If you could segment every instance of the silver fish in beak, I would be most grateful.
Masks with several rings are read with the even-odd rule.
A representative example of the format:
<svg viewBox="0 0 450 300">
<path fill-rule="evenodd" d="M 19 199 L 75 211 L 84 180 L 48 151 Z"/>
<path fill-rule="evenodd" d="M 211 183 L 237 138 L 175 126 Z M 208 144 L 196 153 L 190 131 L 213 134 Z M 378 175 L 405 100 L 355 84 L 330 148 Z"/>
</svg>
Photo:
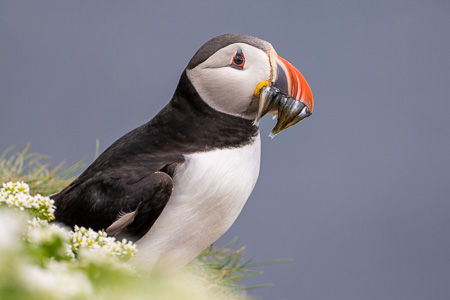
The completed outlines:
<svg viewBox="0 0 450 300">
<path fill-rule="evenodd" d="M 261 118 L 268 113 L 277 115 L 277 122 L 269 136 L 273 137 L 283 130 L 297 123 L 303 119 L 311 115 L 313 110 L 313 98 L 311 90 L 306 80 L 300 72 L 290 63 L 272 52 L 270 56 L 271 57 L 273 78 L 271 81 L 261 83 L 262 87 L 258 87 L 254 95 L 259 97 L 259 102 L 258 113 L 254 122 L 255 126 L 259 124 Z"/>
</svg>

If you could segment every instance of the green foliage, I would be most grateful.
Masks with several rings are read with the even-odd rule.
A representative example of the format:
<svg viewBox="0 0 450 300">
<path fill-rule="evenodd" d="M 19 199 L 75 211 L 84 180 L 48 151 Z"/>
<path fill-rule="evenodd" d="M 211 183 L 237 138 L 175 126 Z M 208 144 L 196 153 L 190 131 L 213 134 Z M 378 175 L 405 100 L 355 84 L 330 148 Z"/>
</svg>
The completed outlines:
<svg viewBox="0 0 450 300">
<path fill-rule="evenodd" d="M 81 161 L 70 167 L 63 169 L 63 162 L 52 168 L 51 167 L 47 156 L 36 153 L 28 153 L 30 145 L 26 144 L 22 151 L 13 153 L 14 147 L 10 147 L 4 151 L 0 158 L 0 174 L 1 182 L 18 181 L 23 181 L 29 185 L 33 193 L 45 195 L 50 195 L 58 192 L 72 181 L 75 172 L 81 169 L 85 162 Z"/>
<path fill-rule="evenodd" d="M 234 238 L 231 242 L 222 248 L 218 248 L 213 245 L 205 250 L 193 261 L 184 268 L 207 282 L 211 283 L 235 295 L 246 295 L 245 291 L 273 286 L 270 284 L 265 284 L 250 286 L 242 286 L 239 281 L 243 278 L 261 274 L 261 271 L 254 270 L 255 267 L 272 264 L 291 262 L 291 259 L 283 259 L 260 262 L 252 262 L 252 258 L 243 262 L 243 253 L 245 250 L 245 246 L 235 250 L 237 238 Z"/>
</svg>

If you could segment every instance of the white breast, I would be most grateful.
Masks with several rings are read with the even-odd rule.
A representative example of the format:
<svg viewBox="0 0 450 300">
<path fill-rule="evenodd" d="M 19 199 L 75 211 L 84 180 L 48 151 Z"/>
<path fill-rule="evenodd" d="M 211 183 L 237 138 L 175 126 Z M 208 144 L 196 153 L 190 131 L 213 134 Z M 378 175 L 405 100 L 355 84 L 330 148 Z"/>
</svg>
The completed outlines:
<svg viewBox="0 0 450 300">
<path fill-rule="evenodd" d="M 202 251 L 214 242 L 229 229 L 241 211 L 256 183 L 260 167 L 260 138 L 259 134 L 251 144 L 240 148 L 218 150 L 193 154 L 185 156 L 186 162 L 178 166 L 173 177 L 174 187 L 172 196 L 162 213 L 146 236 L 138 242 L 139 253 L 138 257 L 145 260 L 151 265 L 157 264 L 174 269 L 183 266 L 193 259 Z"/>
</svg>

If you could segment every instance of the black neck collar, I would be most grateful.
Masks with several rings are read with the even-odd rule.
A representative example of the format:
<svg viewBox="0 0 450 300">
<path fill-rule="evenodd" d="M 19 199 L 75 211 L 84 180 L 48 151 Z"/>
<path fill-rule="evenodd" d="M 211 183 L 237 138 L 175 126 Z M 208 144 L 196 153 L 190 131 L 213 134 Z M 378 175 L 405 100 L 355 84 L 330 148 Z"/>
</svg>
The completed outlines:
<svg viewBox="0 0 450 300">
<path fill-rule="evenodd" d="M 258 127 L 253 125 L 251 120 L 226 114 L 218 111 L 212 108 L 202 100 L 187 76 L 186 71 L 184 71 L 181 77 L 173 97 L 169 104 L 152 120 L 148 124 L 169 136 L 175 137 L 180 144 L 196 146 L 206 150 L 218 148 L 229 148 L 241 146 L 248 144 L 258 133 Z"/>
</svg>

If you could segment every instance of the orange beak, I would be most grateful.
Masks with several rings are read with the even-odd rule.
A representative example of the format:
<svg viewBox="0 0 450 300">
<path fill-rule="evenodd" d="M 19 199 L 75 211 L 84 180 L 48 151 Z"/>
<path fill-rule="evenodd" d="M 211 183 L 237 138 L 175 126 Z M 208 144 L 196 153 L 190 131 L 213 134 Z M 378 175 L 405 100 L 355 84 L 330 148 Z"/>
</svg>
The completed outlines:
<svg viewBox="0 0 450 300">
<path fill-rule="evenodd" d="M 273 114 L 277 114 L 277 123 L 269 136 L 273 137 L 283 130 L 297 123 L 303 119 L 311 115 L 313 110 L 313 98 L 311 90 L 307 82 L 303 76 L 294 66 L 284 59 L 271 53 L 272 71 L 272 79 L 271 86 L 262 89 L 260 100 L 260 108 L 258 117 L 268 112 Z M 274 63 L 276 66 L 274 69 Z"/>
<path fill-rule="evenodd" d="M 277 55 L 275 59 L 277 66 L 277 76 L 274 83 L 274 86 L 281 90 L 283 93 L 304 104 L 310 115 L 313 110 L 313 96 L 310 88 L 306 80 L 300 72 L 290 63 L 284 59 Z"/>
</svg>

